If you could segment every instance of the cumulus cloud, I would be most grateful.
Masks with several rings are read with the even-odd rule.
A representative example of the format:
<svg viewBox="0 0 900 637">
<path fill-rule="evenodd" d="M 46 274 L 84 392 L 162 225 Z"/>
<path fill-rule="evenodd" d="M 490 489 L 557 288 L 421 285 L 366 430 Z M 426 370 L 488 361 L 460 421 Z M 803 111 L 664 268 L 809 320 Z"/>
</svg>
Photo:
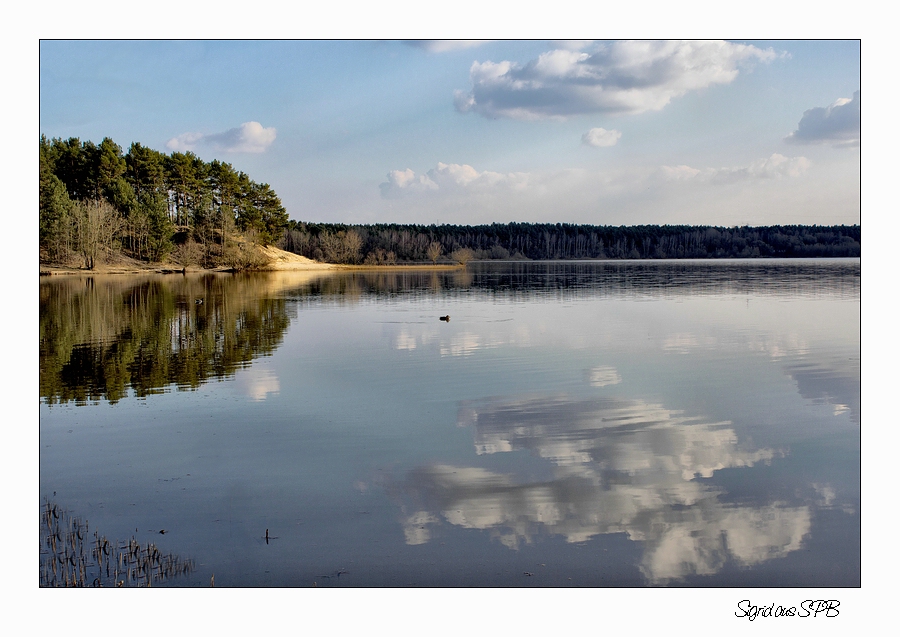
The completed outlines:
<svg viewBox="0 0 900 637">
<path fill-rule="evenodd" d="M 273 143 L 276 137 L 276 129 L 272 127 L 266 128 L 256 121 L 244 122 L 240 126 L 221 133 L 207 134 L 192 132 L 185 133 L 169 140 L 166 145 L 169 150 L 182 152 L 204 147 L 223 152 L 240 153 L 262 153 Z"/>
<path fill-rule="evenodd" d="M 408 168 L 404 170 L 393 170 L 388 173 L 388 181 L 379 185 L 384 197 L 388 198 L 395 197 L 407 192 L 419 192 L 438 189 L 438 186 L 434 182 L 425 175 L 416 175 L 412 169 Z"/>
<path fill-rule="evenodd" d="M 785 142 L 800 144 L 831 144 L 837 147 L 851 147 L 860 145 L 860 91 L 856 91 L 851 98 L 840 98 L 828 107 L 817 107 L 805 111 L 795 131 L 785 138 Z"/>
<path fill-rule="evenodd" d="M 194 133 L 188 132 L 168 140 L 166 146 L 169 150 L 174 151 L 182 152 L 195 149 L 197 145 L 201 143 L 204 137 L 203 133 Z"/>
<path fill-rule="evenodd" d="M 755 180 L 793 178 L 798 177 L 807 171 L 812 163 L 806 158 L 801 156 L 797 157 L 787 157 L 775 152 L 770 157 L 759 159 L 746 166 L 699 169 L 684 165 L 660 167 L 658 174 L 664 181 L 685 181 L 696 180 L 719 184 L 724 184 Z"/>
<path fill-rule="evenodd" d="M 485 43 L 491 42 L 491 40 L 404 40 L 403 42 L 411 46 L 425 50 L 432 53 L 440 53 L 452 51 L 461 50 L 477 47 Z"/>
<path fill-rule="evenodd" d="M 647 42 L 626 41 L 600 45 L 591 53 L 568 49 L 558 49 L 544 53 L 523 65 L 515 62 L 474 62 L 470 69 L 471 91 L 455 91 L 455 107 L 461 112 L 473 111 L 490 118 L 504 117 L 527 120 L 558 118 L 593 113 L 630 114 L 662 109 L 675 97 L 716 84 L 728 84 L 736 78 L 740 68 L 758 61 L 769 62 L 777 56 L 772 49 L 762 50 L 753 46 L 720 41 L 676 42 L 653 41 Z"/>
<path fill-rule="evenodd" d="M 388 181 L 379 185 L 384 198 L 395 198 L 407 193 L 418 193 L 439 190 L 488 190 L 497 186 L 519 189 L 524 188 L 528 181 L 528 173 L 501 173 L 489 171 L 479 171 L 469 165 L 439 163 L 424 175 L 417 175 L 412 169 L 400 170 L 393 170 L 388 173 Z"/>
<path fill-rule="evenodd" d="M 619 130 L 607 130 L 603 128 L 593 128 L 582 135 L 582 143 L 589 146 L 596 147 L 610 147 L 616 145 L 622 134 Z"/>
<path fill-rule="evenodd" d="M 768 158 L 756 160 L 746 167 L 722 168 L 713 171 L 711 177 L 714 182 L 725 183 L 757 179 L 771 179 L 794 178 L 799 176 L 805 172 L 811 164 L 806 157 L 788 157 L 775 153 Z"/>
</svg>

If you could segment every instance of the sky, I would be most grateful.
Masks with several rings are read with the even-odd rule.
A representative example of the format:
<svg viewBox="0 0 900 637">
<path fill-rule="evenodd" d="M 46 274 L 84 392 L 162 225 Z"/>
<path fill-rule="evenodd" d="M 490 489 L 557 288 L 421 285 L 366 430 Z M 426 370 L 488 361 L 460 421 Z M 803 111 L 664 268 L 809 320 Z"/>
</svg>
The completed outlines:
<svg viewBox="0 0 900 637">
<path fill-rule="evenodd" d="M 765 225 L 772 224 L 858 224 L 861 210 L 860 117 L 860 40 L 689 41 L 551 40 L 48 40 L 39 43 L 40 132 L 52 138 L 113 139 L 126 151 L 133 141 L 166 153 L 190 150 L 205 160 L 220 159 L 276 190 L 291 219 L 307 222 L 461 224 L 520 222 L 560 222 L 619 225 L 656 224 Z"/>
</svg>

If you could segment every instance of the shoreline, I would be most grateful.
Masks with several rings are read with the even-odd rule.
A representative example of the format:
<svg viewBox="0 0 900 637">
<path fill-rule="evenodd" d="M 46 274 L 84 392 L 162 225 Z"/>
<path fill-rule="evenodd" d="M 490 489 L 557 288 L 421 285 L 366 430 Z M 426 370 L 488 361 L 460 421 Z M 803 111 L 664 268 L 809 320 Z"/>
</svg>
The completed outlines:
<svg viewBox="0 0 900 637">
<path fill-rule="evenodd" d="M 165 265 L 141 267 L 106 265 L 97 267 L 92 270 L 81 268 L 53 265 L 42 265 L 39 270 L 39 277 L 52 276 L 76 276 L 109 275 L 169 274 L 188 274 L 221 273 L 232 274 L 242 272 L 314 271 L 332 271 L 339 270 L 342 266 L 331 264 L 316 264 L 310 266 L 290 268 L 280 267 L 267 267 L 238 269 L 226 267 L 210 268 L 189 267 Z"/>
<path fill-rule="evenodd" d="M 41 265 L 39 269 L 39 277 L 58 276 L 130 275 L 151 274 L 188 274 L 225 273 L 230 274 L 256 272 L 328 272 L 351 271 L 452 271 L 465 269 L 464 265 L 450 264 L 426 265 L 422 264 L 372 265 L 351 265 L 314 262 L 309 264 L 299 264 L 292 266 L 273 264 L 254 268 L 238 269 L 226 267 L 210 268 L 189 267 L 170 265 L 148 266 L 144 267 L 134 266 L 101 265 L 92 270 L 67 266 L 53 265 Z"/>
<path fill-rule="evenodd" d="M 455 263 L 431 264 L 357 265 L 335 264 L 315 261 L 306 257 L 270 246 L 256 246 L 257 250 L 268 260 L 265 265 L 239 269 L 226 266 L 208 268 L 172 263 L 145 263 L 119 256 L 113 262 L 98 264 L 93 270 L 64 264 L 39 263 L 39 276 L 61 276 L 72 275 L 81 276 L 104 275 L 170 274 L 219 273 L 257 272 L 317 272 L 340 271 L 454 270 L 465 269 L 465 265 Z"/>
<path fill-rule="evenodd" d="M 92 270 L 82 267 L 50 263 L 40 264 L 39 276 L 117 274 L 133 275 L 138 274 L 181 274 L 204 273 L 232 273 L 250 271 L 325 271 L 337 269 L 338 265 L 317 262 L 302 256 L 270 246 L 256 246 L 258 250 L 268 262 L 262 266 L 241 269 L 225 266 L 210 268 L 172 263 L 146 263 L 119 256 L 112 262 L 99 264 Z"/>
<path fill-rule="evenodd" d="M 363 265 L 335 264 L 310 261 L 299 263 L 271 263 L 265 266 L 241 269 L 229 267 L 205 268 L 173 264 L 143 265 L 102 264 L 92 270 L 86 268 L 53 264 L 42 264 L 39 268 L 39 277 L 58 276 L 68 276 L 176 274 L 229 274 L 259 272 L 339 272 L 343 271 L 378 272 L 405 271 L 449 271 L 466 270 L 466 264 L 423 264 L 419 263 L 386 265 Z M 688 262 L 728 263 L 737 261 L 748 262 L 760 262 L 786 260 L 795 261 L 859 260 L 861 257 L 771 257 L 767 258 L 732 258 L 656 259 L 647 260 L 657 263 Z M 587 260 L 547 260 L 555 262 L 609 262 L 624 263 L 644 260 L 618 259 L 591 259 Z M 535 263 L 541 261 L 523 261 L 520 263 Z"/>
<path fill-rule="evenodd" d="M 122 257 L 113 262 L 99 264 L 92 270 L 82 267 L 57 263 L 39 263 L 39 276 L 74 276 L 159 274 L 183 274 L 258 272 L 311 272 L 363 271 L 374 272 L 407 271 L 454 271 L 467 269 L 465 264 L 444 262 L 438 264 L 420 263 L 378 264 L 337 264 L 320 262 L 273 247 L 259 247 L 268 260 L 265 265 L 243 268 L 224 266 L 209 268 L 171 263 L 145 263 Z M 651 259 L 655 262 L 700 261 L 714 263 L 739 261 L 760 262 L 783 259 L 799 260 L 838 259 L 859 259 L 860 257 L 734 257 L 730 258 Z M 626 262 L 632 259 L 576 259 L 572 262 L 583 261 Z"/>
</svg>

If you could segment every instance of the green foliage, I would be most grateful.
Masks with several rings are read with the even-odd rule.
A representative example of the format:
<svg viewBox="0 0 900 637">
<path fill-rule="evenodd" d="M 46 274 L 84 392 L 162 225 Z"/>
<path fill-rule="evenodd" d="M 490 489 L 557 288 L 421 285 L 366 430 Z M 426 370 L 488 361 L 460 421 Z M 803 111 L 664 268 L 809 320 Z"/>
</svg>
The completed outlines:
<svg viewBox="0 0 900 637">
<path fill-rule="evenodd" d="M 64 184 L 52 171 L 52 165 L 49 154 L 45 152 L 44 140 L 42 139 L 40 159 L 39 200 L 39 244 L 46 252 L 49 259 L 56 260 L 66 260 L 71 246 L 71 228 L 74 203 L 70 198 Z"/>
<path fill-rule="evenodd" d="M 242 196 L 237 218 L 238 227 L 242 230 L 255 230 L 259 240 L 263 245 L 269 245 L 275 243 L 282 237 L 284 229 L 288 222 L 288 216 L 278 197 L 268 184 L 251 184 L 249 190 Z"/>
<path fill-rule="evenodd" d="M 93 169 L 97 182 L 97 189 L 109 200 L 108 192 L 117 187 L 121 188 L 120 179 L 125 174 L 127 165 L 122 153 L 121 147 L 109 138 L 104 138 L 91 159 L 97 164 Z"/>
<path fill-rule="evenodd" d="M 258 184 L 228 164 L 217 160 L 207 163 L 191 152 L 165 154 L 133 142 L 126 154 L 111 138 L 104 138 L 99 145 L 76 138 L 52 139 L 40 136 L 40 242 L 42 259 L 61 260 L 74 245 L 76 230 L 85 235 L 85 207 L 79 216 L 72 214 L 78 202 L 101 201 L 110 205 L 121 221 L 116 240 L 128 256 L 147 261 L 161 261 L 174 251 L 176 234 L 200 242 L 201 265 L 220 265 L 235 259 L 228 256 L 230 235 L 237 228 L 266 246 L 281 240 L 289 218 L 278 196 L 268 184 Z M 104 249 L 111 249 L 115 242 L 110 241 Z M 84 253 L 85 244 L 76 249 Z M 85 255 L 86 263 L 93 260 Z"/>
<path fill-rule="evenodd" d="M 143 197 L 149 194 L 161 194 L 165 191 L 166 177 L 165 164 L 166 156 L 162 153 L 142 146 L 138 143 L 133 143 L 125 157 L 126 165 L 126 177 L 138 197 Z"/>
<path fill-rule="evenodd" d="M 119 176 L 106 184 L 102 191 L 103 198 L 125 217 L 130 216 L 137 206 L 137 198 L 133 188 L 123 177 Z"/>
</svg>

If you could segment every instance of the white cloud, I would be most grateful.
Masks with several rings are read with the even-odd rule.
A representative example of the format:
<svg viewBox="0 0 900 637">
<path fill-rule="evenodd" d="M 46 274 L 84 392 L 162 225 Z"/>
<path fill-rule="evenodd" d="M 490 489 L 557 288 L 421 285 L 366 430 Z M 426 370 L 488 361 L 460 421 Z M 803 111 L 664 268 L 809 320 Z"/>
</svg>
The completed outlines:
<svg viewBox="0 0 900 637">
<path fill-rule="evenodd" d="M 182 152 L 195 149 L 199 147 L 205 147 L 224 152 L 237 153 L 262 153 L 273 143 L 276 137 L 276 131 L 274 127 L 264 128 L 258 121 L 243 122 L 240 126 L 221 133 L 207 134 L 192 132 L 185 133 L 169 140 L 166 145 L 169 150 Z"/>
<path fill-rule="evenodd" d="M 192 150 L 201 142 L 204 137 L 203 133 L 184 133 L 167 141 L 166 147 L 170 150 L 181 152 Z"/>
<path fill-rule="evenodd" d="M 380 184 L 380 188 L 384 197 L 391 198 L 400 196 L 404 193 L 420 192 L 437 189 L 438 186 L 425 175 L 421 175 L 417 176 L 413 170 L 408 168 L 405 170 L 393 170 L 388 173 L 388 182 Z"/>
<path fill-rule="evenodd" d="M 806 172 L 812 163 L 806 157 L 787 157 L 775 152 L 770 157 L 759 159 L 746 166 L 715 168 L 709 168 L 702 170 L 683 165 L 677 166 L 664 166 L 660 167 L 658 174 L 664 181 L 684 181 L 697 180 L 720 184 L 734 183 L 744 181 L 771 179 L 796 178 Z"/>
<path fill-rule="evenodd" d="M 389 171 L 387 182 L 380 184 L 383 197 L 394 198 L 407 193 L 418 193 L 439 190 L 488 190 L 498 186 L 521 190 L 528 184 L 528 173 L 500 173 L 489 171 L 478 171 L 470 165 L 460 164 L 447 164 L 440 162 L 424 175 L 418 175 L 411 169 Z"/>
<path fill-rule="evenodd" d="M 832 144 L 837 147 L 860 146 L 861 115 L 860 106 L 860 91 L 856 91 L 851 98 L 840 98 L 828 107 L 817 107 L 805 111 L 795 131 L 785 138 L 785 142 L 800 144 Z"/>
<path fill-rule="evenodd" d="M 728 84 L 736 78 L 740 68 L 756 61 L 769 62 L 777 56 L 773 50 L 720 41 L 680 42 L 651 41 L 647 42 L 628 41 L 599 46 L 591 53 L 560 49 L 545 53 L 523 65 L 512 62 L 474 62 L 470 70 L 471 92 L 455 91 L 455 104 L 461 112 L 473 111 L 491 118 L 504 117 L 529 120 L 597 113 L 637 113 L 661 109 L 675 97 L 716 84 Z"/>
<path fill-rule="evenodd" d="M 403 42 L 411 46 L 425 50 L 432 53 L 440 53 L 452 51 L 461 50 L 477 47 L 485 43 L 491 42 L 491 40 L 404 40 Z"/>
<path fill-rule="evenodd" d="M 616 145 L 622 134 L 619 130 L 607 130 L 603 128 L 593 128 L 582 135 L 582 143 L 594 147 L 610 147 Z"/>
<path fill-rule="evenodd" d="M 701 173 L 701 171 L 686 165 L 680 165 L 678 166 L 663 166 L 660 168 L 660 172 L 664 180 L 669 181 L 679 181 L 692 179 Z"/>
<path fill-rule="evenodd" d="M 718 183 L 729 183 L 757 179 L 777 179 L 798 177 L 808 169 L 811 163 L 806 157 L 786 157 L 777 153 L 775 153 L 768 158 L 756 160 L 746 167 L 722 168 L 715 170 L 711 174 L 711 179 Z"/>
</svg>

